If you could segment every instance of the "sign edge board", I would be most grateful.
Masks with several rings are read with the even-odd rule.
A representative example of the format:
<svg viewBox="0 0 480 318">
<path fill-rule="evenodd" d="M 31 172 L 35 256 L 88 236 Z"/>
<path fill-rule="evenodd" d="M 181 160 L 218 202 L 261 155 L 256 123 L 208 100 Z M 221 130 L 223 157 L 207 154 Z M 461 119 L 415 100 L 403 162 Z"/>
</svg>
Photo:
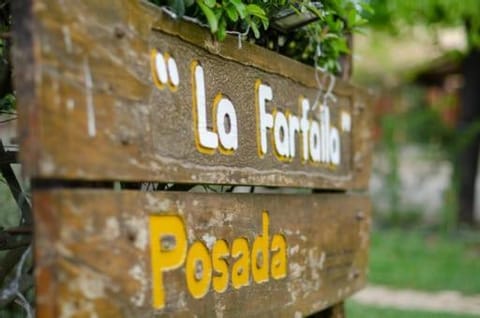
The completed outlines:
<svg viewBox="0 0 480 318">
<path fill-rule="evenodd" d="M 220 312 L 230 317 L 256 316 L 276 313 L 281 316 L 306 315 L 320 311 L 346 298 L 365 285 L 368 257 L 369 233 L 371 225 L 369 198 L 360 195 L 324 194 L 307 195 L 247 194 L 233 194 L 88 190 L 42 190 L 34 193 L 34 211 L 36 219 L 35 252 L 37 263 L 35 275 L 38 288 L 37 303 L 39 316 L 55 317 L 73 310 L 87 315 L 95 312 L 101 316 L 145 316 L 155 314 L 166 314 L 174 316 L 211 316 Z M 286 272 L 284 277 L 278 264 L 281 248 L 277 249 L 281 235 L 285 241 Z M 159 253 L 167 264 L 153 261 L 155 250 L 152 238 L 159 238 Z M 203 260 L 199 270 L 197 260 L 212 256 L 214 274 L 208 275 L 213 266 Z M 263 275 L 259 270 L 264 259 L 270 260 L 270 268 Z M 152 281 L 154 264 L 158 265 L 161 281 Z M 246 281 L 235 275 L 235 269 L 250 276 Z M 271 252 L 261 253 L 262 239 L 270 242 L 265 246 Z M 246 270 L 240 271 L 239 259 L 247 261 Z M 197 283 L 204 278 L 211 280 L 208 286 Z M 163 286 L 160 301 L 153 294 L 158 295 L 158 286 Z M 187 244 L 184 255 L 180 250 L 183 243 Z M 243 247 L 250 250 L 242 256 Z M 234 259 L 234 249 L 240 250 Z M 250 252 L 259 251 L 256 258 Z M 227 272 L 227 281 L 221 282 Z M 226 266 L 222 273 L 222 261 Z"/>
</svg>

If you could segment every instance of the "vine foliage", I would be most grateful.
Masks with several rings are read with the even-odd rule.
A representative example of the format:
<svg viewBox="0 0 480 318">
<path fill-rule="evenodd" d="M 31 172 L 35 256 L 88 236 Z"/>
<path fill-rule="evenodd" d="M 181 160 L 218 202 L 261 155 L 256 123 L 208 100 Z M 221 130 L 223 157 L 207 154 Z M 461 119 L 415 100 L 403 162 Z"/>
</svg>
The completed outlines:
<svg viewBox="0 0 480 318">
<path fill-rule="evenodd" d="M 218 40 L 222 41 L 228 32 L 236 33 L 244 36 L 250 41 L 307 64 L 314 65 L 327 72 L 338 74 L 342 70 L 338 59 L 343 55 L 351 54 L 348 41 L 351 34 L 360 31 L 367 21 L 364 16 L 371 11 L 367 1 L 357 0 L 326 0 L 322 1 L 296 0 L 275 0 L 271 1 L 259 0 L 149 0 L 152 2 L 174 12 L 178 18 L 186 16 L 195 19 L 199 23 L 207 25 Z M 285 31 L 275 28 L 275 21 L 280 13 L 289 11 L 299 16 L 309 14 L 315 16 L 315 21 L 303 27 Z"/>
</svg>

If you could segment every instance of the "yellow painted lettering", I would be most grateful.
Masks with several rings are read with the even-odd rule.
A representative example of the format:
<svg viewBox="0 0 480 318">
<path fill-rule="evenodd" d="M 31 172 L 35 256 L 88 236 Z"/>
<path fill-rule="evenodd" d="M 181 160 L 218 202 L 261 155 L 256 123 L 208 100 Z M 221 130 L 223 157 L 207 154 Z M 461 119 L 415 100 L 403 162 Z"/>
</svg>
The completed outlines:
<svg viewBox="0 0 480 318">
<path fill-rule="evenodd" d="M 283 235 L 278 234 L 273 236 L 271 246 L 271 250 L 274 254 L 272 255 L 271 270 L 272 279 L 273 278 L 277 280 L 286 277 L 287 273 L 287 267 L 286 240 Z"/>
<path fill-rule="evenodd" d="M 253 280 L 257 283 L 267 282 L 269 278 L 269 251 L 268 247 L 269 243 L 269 216 L 267 211 L 262 211 L 262 234 L 257 237 L 254 242 L 252 248 L 251 256 L 252 268 L 252 272 Z"/>
<path fill-rule="evenodd" d="M 163 284 L 163 272 L 175 269 L 181 266 L 185 260 L 187 249 L 186 231 L 183 220 L 180 216 L 168 215 L 151 215 L 149 219 L 151 261 L 153 288 L 153 306 L 158 309 L 165 307 L 165 292 Z"/>
<path fill-rule="evenodd" d="M 216 293 L 224 293 L 228 288 L 230 280 L 233 288 L 238 289 L 250 285 L 250 274 L 254 283 L 264 283 L 270 281 L 270 276 L 277 281 L 287 276 L 287 240 L 281 233 L 270 236 L 270 220 L 268 211 L 262 211 L 261 231 L 250 246 L 248 239 L 244 237 L 238 237 L 234 239 L 230 247 L 226 240 L 215 240 L 210 251 L 202 241 L 196 241 L 189 246 L 187 239 L 185 223 L 182 217 L 178 215 L 150 215 L 149 220 L 151 265 L 152 271 L 152 281 L 153 308 L 158 309 L 164 309 L 167 305 L 166 286 L 164 286 L 164 277 L 165 273 L 182 267 L 185 273 L 185 278 L 188 292 L 194 299 L 202 299 L 210 290 L 211 286 Z"/>
<path fill-rule="evenodd" d="M 214 271 L 213 284 L 213 289 L 218 293 L 222 293 L 227 289 L 228 285 L 229 276 L 228 269 L 228 264 L 225 258 L 230 255 L 228 244 L 225 240 L 219 240 L 215 242 L 212 251 L 212 262 Z"/>
<path fill-rule="evenodd" d="M 248 242 L 247 238 L 238 238 L 233 241 L 232 248 L 232 257 L 237 258 L 236 262 L 233 264 L 232 273 L 232 284 L 235 289 L 238 289 L 244 286 L 249 286 L 250 270 L 250 262 Z"/>
<path fill-rule="evenodd" d="M 202 242 L 196 241 L 191 246 L 188 252 L 185 267 L 185 271 L 188 290 L 193 297 L 197 299 L 204 297 L 207 293 L 210 287 L 212 272 L 212 265 L 209 253 L 206 246 Z"/>
</svg>

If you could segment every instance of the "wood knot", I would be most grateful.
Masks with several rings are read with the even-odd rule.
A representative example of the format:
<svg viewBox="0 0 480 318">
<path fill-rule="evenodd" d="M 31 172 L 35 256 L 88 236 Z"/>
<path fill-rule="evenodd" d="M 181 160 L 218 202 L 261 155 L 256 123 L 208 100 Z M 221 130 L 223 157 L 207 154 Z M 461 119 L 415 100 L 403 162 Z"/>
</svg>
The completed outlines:
<svg viewBox="0 0 480 318">
<path fill-rule="evenodd" d="M 218 54 L 220 51 L 220 46 L 219 42 L 212 40 L 206 40 L 204 43 L 205 48 L 211 53 L 213 53 Z"/>
<path fill-rule="evenodd" d="M 353 280 L 354 279 L 358 279 L 360 276 L 360 271 L 358 269 L 354 269 L 352 273 Z"/>
<path fill-rule="evenodd" d="M 124 37 L 125 37 L 126 34 L 124 30 L 121 26 L 115 26 L 114 29 L 114 33 L 115 37 L 119 38 L 120 39 Z"/>
<path fill-rule="evenodd" d="M 119 137 L 119 141 L 122 146 L 127 146 L 131 144 L 131 137 L 126 133 L 121 133 Z"/>
<path fill-rule="evenodd" d="M 120 141 L 121 145 L 126 146 L 130 144 L 130 140 L 127 138 L 124 138 L 120 139 Z"/>
<path fill-rule="evenodd" d="M 161 247 L 162 251 L 171 251 L 176 245 L 176 240 L 174 236 L 172 235 L 166 235 L 161 238 Z"/>
<path fill-rule="evenodd" d="M 198 260 L 195 265 L 195 279 L 198 281 L 202 280 L 203 276 L 203 262 Z"/>
<path fill-rule="evenodd" d="M 366 107 L 365 102 L 361 101 L 363 102 L 357 102 L 355 105 L 355 109 L 359 111 L 359 112 L 363 112 Z"/>
<path fill-rule="evenodd" d="M 364 220 L 365 216 L 364 212 L 362 211 L 357 211 L 355 217 L 355 218 L 357 221 L 361 221 Z"/>
</svg>

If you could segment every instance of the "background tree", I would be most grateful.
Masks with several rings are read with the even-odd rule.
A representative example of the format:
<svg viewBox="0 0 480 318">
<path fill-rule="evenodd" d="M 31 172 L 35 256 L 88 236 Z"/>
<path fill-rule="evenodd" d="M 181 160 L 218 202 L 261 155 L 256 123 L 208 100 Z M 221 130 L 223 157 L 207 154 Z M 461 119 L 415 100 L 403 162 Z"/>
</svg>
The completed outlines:
<svg viewBox="0 0 480 318">
<path fill-rule="evenodd" d="M 379 0 L 371 0 L 371 4 L 374 14 L 369 17 L 370 25 L 379 29 L 392 31 L 394 33 L 400 33 L 413 26 L 425 26 L 432 30 L 432 37 L 439 28 L 456 26 L 464 28 L 467 41 L 467 47 L 462 66 L 464 85 L 461 92 L 461 103 L 458 126 L 458 133 L 460 138 L 467 139 L 458 150 L 456 164 L 456 176 L 459 187 L 458 192 L 458 220 L 460 224 L 474 225 L 474 202 L 475 182 L 477 171 L 478 154 L 480 142 L 480 133 L 477 122 L 480 117 L 480 6 L 478 1 L 474 0 L 453 1 L 449 0 L 391 0 L 387 1 Z"/>
</svg>

